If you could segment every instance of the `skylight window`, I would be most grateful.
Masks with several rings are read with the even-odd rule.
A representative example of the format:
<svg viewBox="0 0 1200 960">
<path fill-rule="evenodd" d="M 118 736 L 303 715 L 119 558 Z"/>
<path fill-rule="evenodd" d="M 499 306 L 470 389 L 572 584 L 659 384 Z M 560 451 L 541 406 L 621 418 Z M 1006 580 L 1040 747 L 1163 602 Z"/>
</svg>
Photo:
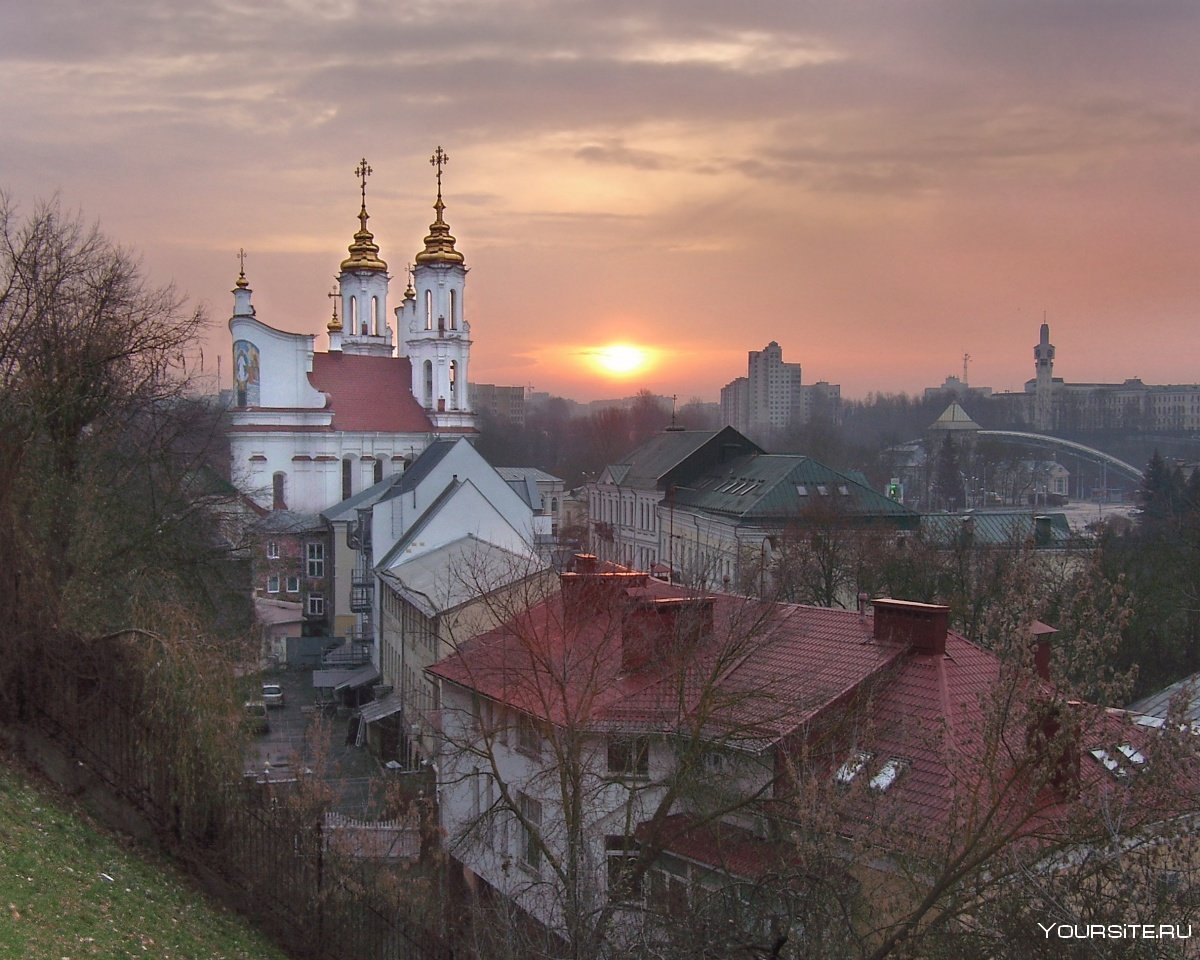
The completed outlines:
<svg viewBox="0 0 1200 960">
<path fill-rule="evenodd" d="M 850 784 L 872 758 L 873 754 L 862 751 L 856 751 L 838 770 L 834 776 L 835 782 L 839 784 Z"/>
<path fill-rule="evenodd" d="M 829 496 L 829 491 L 827 485 L 822 484 L 818 484 L 817 487 L 818 494 L 822 496 Z"/>
<path fill-rule="evenodd" d="M 838 493 L 843 496 L 849 496 L 850 492 L 848 486 L 845 484 L 839 484 L 838 487 Z"/>
<path fill-rule="evenodd" d="M 1090 751 L 1091 755 L 1115 777 L 1123 777 L 1128 774 L 1121 766 L 1118 761 L 1114 758 L 1105 750 L 1101 748 L 1097 748 Z"/>
<path fill-rule="evenodd" d="M 1142 768 L 1148 763 L 1143 753 L 1131 744 L 1124 743 L 1117 746 L 1115 754 L 1103 748 L 1096 748 L 1089 751 L 1092 756 L 1107 770 L 1116 778 L 1125 778 L 1132 772 Z"/>
<path fill-rule="evenodd" d="M 870 788 L 878 792 L 884 792 L 891 788 L 896 781 L 910 764 L 906 759 L 892 757 L 888 759 L 872 778 L 869 783 Z"/>
<path fill-rule="evenodd" d="M 806 485 L 800 484 L 796 484 L 796 491 L 799 496 L 804 497 L 808 496 L 808 490 Z"/>
</svg>

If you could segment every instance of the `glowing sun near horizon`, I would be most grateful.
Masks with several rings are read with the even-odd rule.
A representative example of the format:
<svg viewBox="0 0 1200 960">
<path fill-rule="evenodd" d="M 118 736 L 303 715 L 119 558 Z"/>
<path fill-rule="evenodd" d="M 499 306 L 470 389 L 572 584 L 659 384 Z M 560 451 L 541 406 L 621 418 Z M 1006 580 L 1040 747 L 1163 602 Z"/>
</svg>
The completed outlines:
<svg viewBox="0 0 1200 960">
<path fill-rule="evenodd" d="M 639 373 L 651 366 L 654 352 L 647 348 L 627 343 L 618 343 L 587 349 L 585 354 L 593 368 L 604 375 L 614 378 L 623 378 Z"/>
</svg>

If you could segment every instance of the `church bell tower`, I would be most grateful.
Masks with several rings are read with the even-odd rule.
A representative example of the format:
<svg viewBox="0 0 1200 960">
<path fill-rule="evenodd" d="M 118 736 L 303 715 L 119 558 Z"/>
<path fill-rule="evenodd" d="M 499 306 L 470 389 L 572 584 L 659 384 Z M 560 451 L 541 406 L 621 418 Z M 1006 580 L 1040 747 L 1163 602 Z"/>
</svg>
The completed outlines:
<svg viewBox="0 0 1200 960">
<path fill-rule="evenodd" d="M 455 240 L 443 216 L 442 173 L 449 158 L 439 145 L 429 162 L 436 168 L 437 194 L 434 206 L 435 218 L 424 241 L 424 248 L 416 254 L 410 285 L 406 291 L 404 303 L 396 310 L 399 328 L 403 331 L 403 351 L 412 364 L 412 394 L 425 409 L 436 428 L 475 428 L 475 416 L 471 408 L 468 384 L 470 329 L 464 310 L 465 267 L 463 254 L 455 249 Z"/>
<path fill-rule="evenodd" d="M 341 306 L 341 322 L 332 321 L 329 326 L 331 352 L 338 349 L 347 354 L 393 356 L 392 330 L 387 323 L 388 274 L 386 262 L 379 257 L 379 248 L 367 226 L 368 215 L 365 202 L 365 187 L 372 170 L 364 157 L 354 172 L 360 182 L 361 206 L 358 217 L 360 226 L 348 248 L 349 256 L 341 262 L 338 283 Z"/>
</svg>

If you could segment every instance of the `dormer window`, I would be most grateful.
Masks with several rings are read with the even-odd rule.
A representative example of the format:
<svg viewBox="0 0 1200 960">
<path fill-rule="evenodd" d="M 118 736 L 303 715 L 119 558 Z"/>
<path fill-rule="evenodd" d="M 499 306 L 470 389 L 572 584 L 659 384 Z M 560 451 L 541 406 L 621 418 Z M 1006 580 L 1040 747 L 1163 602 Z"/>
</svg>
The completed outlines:
<svg viewBox="0 0 1200 960">
<path fill-rule="evenodd" d="M 836 783 L 844 785 L 850 784 L 871 760 L 874 754 L 863 751 L 856 751 L 838 770 L 833 777 Z"/>
<path fill-rule="evenodd" d="M 911 764 L 908 760 L 893 757 L 888 759 L 870 781 L 869 785 L 872 790 L 882 793 L 890 789 L 903 773 Z"/>
</svg>

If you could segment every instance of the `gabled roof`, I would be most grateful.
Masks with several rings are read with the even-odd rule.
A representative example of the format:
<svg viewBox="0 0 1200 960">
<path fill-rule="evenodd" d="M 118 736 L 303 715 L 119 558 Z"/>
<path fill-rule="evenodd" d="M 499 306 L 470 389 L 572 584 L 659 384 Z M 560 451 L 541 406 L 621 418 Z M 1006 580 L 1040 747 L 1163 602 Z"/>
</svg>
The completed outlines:
<svg viewBox="0 0 1200 960">
<path fill-rule="evenodd" d="M 759 450 L 757 446 L 730 426 L 717 431 L 666 430 L 653 436 L 633 451 L 618 464 L 609 466 L 607 470 L 615 483 L 646 488 L 662 485 L 672 479 L 672 475 L 692 457 L 708 448 L 714 460 L 720 456 L 722 447 L 734 448 L 739 454 Z"/>
<path fill-rule="evenodd" d="M 563 483 L 562 479 L 536 467 L 495 467 L 496 472 L 506 481 L 525 479 L 530 479 L 536 482 L 554 482 Z"/>
<path fill-rule="evenodd" d="M 521 580 L 542 568 L 530 555 L 523 556 L 470 534 L 428 552 L 402 562 L 381 573 L 381 578 L 429 618 L 452 610 L 493 590 Z"/>
<path fill-rule="evenodd" d="M 398 483 L 388 490 L 380 500 L 386 500 L 414 490 L 453 449 L 457 443 L 462 442 L 462 438 L 454 439 L 439 439 L 432 441 L 404 472 Z"/>
<path fill-rule="evenodd" d="M 355 355 L 338 352 L 326 353 L 313 353 L 309 382 L 314 388 L 328 396 L 327 408 L 333 411 L 333 429 L 352 432 L 415 433 L 432 433 L 434 428 L 423 408 L 412 395 L 411 365 L 408 358 Z"/>
<path fill-rule="evenodd" d="M 883 517 L 916 521 L 915 511 L 882 495 L 857 479 L 804 456 L 784 454 L 758 454 L 742 457 L 714 466 L 687 484 L 675 487 L 674 501 L 677 508 L 687 508 L 749 519 L 762 518 L 801 517 L 805 511 L 825 511 L 857 518 Z"/>
<path fill-rule="evenodd" d="M 256 533 L 271 533 L 298 536 L 308 533 L 327 531 L 327 525 L 323 515 L 299 513 L 287 510 L 272 510 L 254 522 L 251 528 Z"/>
<path fill-rule="evenodd" d="M 979 424 L 973 420 L 959 403 L 953 401 L 931 426 L 930 430 L 951 431 L 968 431 L 981 429 Z"/>
<path fill-rule="evenodd" d="M 692 642 L 683 654 L 670 649 L 633 661 L 623 654 L 626 643 L 647 643 L 636 616 L 624 619 L 621 599 L 696 601 L 679 587 L 625 573 L 613 577 L 610 601 L 581 610 L 556 594 L 504 625 L 480 635 L 426 672 L 553 725 L 573 722 L 601 734 L 614 731 L 669 734 L 683 724 L 700 722 L 704 733 L 723 748 L 774 757 L 776 772 L 786 776 L 785 753 L 832 780 L 848 755 L 862 755 L 862 768 L 844 779 L 860 791 L 862 823 L 885 811 L 890 825 L 915 837 L 949 820 L 965 793 L 1002 782 L 1006 772 L 985 769 L 993 694 L 1005 692 L 999 658 L 952 631 L 946 632 L 944 651 L 875 637 L 876 613 L 761 602 L 722 594 L 713 598 L 712 635 Z M 1108 715 L 1093 710 L 1081 740 L 1081 783 L 1102 791 L 1118 781 L 1087 752 L 1130 734 Z M 1029 750 L 1030 715 L 1024 706 L 1010 706 L 1002 722 L 1005 764 Z M 1037 816 L 1057 817 L 1063 800 L 1056 795 L 1038 803 Z M 927 605 L 888 601 L 892 611 L 945 610 Z M 1031 703 L 1040 700 L 1041 681 L 1026 677 Z M 846 810 L 859 810 L 851 793 Z M 1002 795 L 981 800 L 1006 803 Z"/>
<path fill-rule="evenodd" d="M 357 518 L 357 508 L 370 506 L 386 497 L 395 485 L 400 484 L 403 478 L 403 474 L 393 474 L 359 492 L 324 511 L 321 515 L 331 522 L 353 521 Z"/>
</svg>

